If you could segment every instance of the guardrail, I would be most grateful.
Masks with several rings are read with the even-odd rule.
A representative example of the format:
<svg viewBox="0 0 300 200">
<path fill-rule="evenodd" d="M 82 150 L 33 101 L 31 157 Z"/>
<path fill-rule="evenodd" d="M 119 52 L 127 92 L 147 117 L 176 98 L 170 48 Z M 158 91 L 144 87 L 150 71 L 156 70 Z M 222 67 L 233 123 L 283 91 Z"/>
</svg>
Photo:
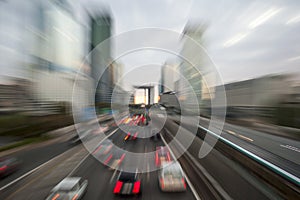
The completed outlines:
<svg viewBox="0 0 300 200">
<path fill-rule="evenodd" d="M 243 158 L 238 158 L 241 156 L 232 156 L 236 158 L 235 159 L 239 160 L 241 164 L 246 165 L 248 164 L 251 165 L 252 169 L 257 174 L 274 187 L 283 192 L 281 193 L 286 193 L 282 196 L 293 199 L 293 198 L 297 199 L 297 196 L 299 199 L 300 191 L 300 178 L 292 174 L 281 168 L 266 160 L 228 140 L 206 128 L 198 124 L 198 128 L 201 129 L 212 136 L 216 138 L 220 141 L 227 146 L 228 154 L 232 153 L 234 154 L 232 150 L 228 149 L 228 147 L 235 150 L 245 157 Z M 262 169 L 263 165 L 267 170 Z M 224 144 L 223 147 L 224 149 Z"/>
<path fill-rule="evenodd" d="M 271 163 L 260 157 L 243 148 L 224 138 L 218 135 L 206 128 L 199 125 L 198 126 L 198 127 L 204 130 L 208 133 L 212 135 L 228 145 L 239 151 L 244 154 L 251 158 L 267 167 L 277 173 L 291 181 L 299 186 L 300 186 L 300 178 L 299 178 L 288 172 Z"/>
</svg>

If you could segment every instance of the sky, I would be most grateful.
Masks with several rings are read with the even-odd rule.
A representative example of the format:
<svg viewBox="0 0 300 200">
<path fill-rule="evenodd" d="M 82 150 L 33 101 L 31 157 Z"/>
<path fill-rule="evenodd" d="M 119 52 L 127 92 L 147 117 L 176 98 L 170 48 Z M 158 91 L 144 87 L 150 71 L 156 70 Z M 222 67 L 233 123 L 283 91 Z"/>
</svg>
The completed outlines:
<svg viewBox="0 0 300 200">
<path fill-rule="evenodd" d="M 108 1 L 94 1 L 90 4 L 97 5 L 104 4 L 109 6 L 114 18 L 114 34 L 117 35 L 125 32 L 148 27 L 154 27 L 164 29 L 172 30 L 181 34 L 187 22 L 203 23 L 207 24 L 207 29 L 204 35 L 204 45 L 207 52 L 215 64 L 225 83 L 242 80 L 269 74 L 290 72 L 291 73 L 300 71 L 300 12 L 300 2 L 297 0 L 280 0 L 250 1 L 230 0 L 192 1 L 194 0 L 180 1 L 169 0 L 163 1 L 159 0 L 143 1 L 138 0 Z M 128 71 L 142 58 L 123 60 Z M 161 42 L 177 42 L 163 38 Z M 90 3 L 85 0 L 81 2 L 87 7 Z M 153 77 L 154 80 L 158 78 Z"/>
<path fill-rule="evenodd" d="M 179 37 L 188 22 L 207 24 L 207 28 L 203 37 L 205 49 L 215 65 L 225 83 L 247 79 L 268 74 L 300 72 L 300 4 L 299 0 L 258 0 L 254 1 L 232 0 L 147 0 L 81 0 L 75 2 L 70 0 L 75 10 L 74 14 L 79 22 L 84 24 L 86 20 L 86 10 L 91 7 L 95 9 L 109 8 L 113 17 L 113 34 L 116 39 L 114 43 L 114 49 L 120 49 L 120 43 L 116 40 L 126 33 L 147 28 L 158 28 L 167 31 L 161 35 L 145 35 L 145 42 L 161 43 L 157 46 L 172 46 L 175 50 L 178 46 Z M 0 26 L 5 28 L 1 28 L 0 35 L 0 53 L 1 60 L 8 60 L 0 63 L 0 74 L 10 74 L 22 73 L 20 60 L 24 57 L 21 52 L 27 51 L 21 41 L 26 39 L 22 34 L 26 20 L 22 15 L 27 6 L 25 2 L 16 0 L 11 6 L 4 1 L 0 3 Z M 160 78 L 160 66 L 167 60 L 172 60 L 173 55 L 152 50 L 147 50 L 126 55 L 119 59 L 125 66 L 125 74 L 138 67 L 147 65 L 152 66 L 152 72 L 146 77 L 153 82 L 158 82 Z M 144 81 L 143 76 L 126 75 L 124 84 L 134 80 L 134 84 L 139 84 Z M 132 41 L 129 36 L 127 42 L 121 45 L 131 45 Z M 130 34 L 134 40 L 136 35 Z"/>
</svg>

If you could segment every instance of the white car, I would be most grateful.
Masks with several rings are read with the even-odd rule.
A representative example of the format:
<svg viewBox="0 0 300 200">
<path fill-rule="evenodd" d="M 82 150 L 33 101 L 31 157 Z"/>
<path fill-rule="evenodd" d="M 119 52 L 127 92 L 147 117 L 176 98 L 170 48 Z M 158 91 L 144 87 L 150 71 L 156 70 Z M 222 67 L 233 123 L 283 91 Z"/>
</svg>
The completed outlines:
<svg viewBox="0 0 300 200">
<path fill-rule="evenodd" d="M 88 183 L 88 181 L 83 179 L 79 177 L 67 177 L 64 179 L 52 189 L 50 195 L 45 199 L 48 200 L 77 200 L 81 199 L 86 191 Z"/>
<path fill-rule="evenodd" d="M 163 166 L 159 172 L 158 176 L 160 189 L 164 192 L 181 192 L 186 191 L 186 186 L 187 188 L 186 181 L 184 175 L 184 174 L 180 165 L 179 162 L 175 161 L 171 163 L 164 163 Z"/>
</svg>

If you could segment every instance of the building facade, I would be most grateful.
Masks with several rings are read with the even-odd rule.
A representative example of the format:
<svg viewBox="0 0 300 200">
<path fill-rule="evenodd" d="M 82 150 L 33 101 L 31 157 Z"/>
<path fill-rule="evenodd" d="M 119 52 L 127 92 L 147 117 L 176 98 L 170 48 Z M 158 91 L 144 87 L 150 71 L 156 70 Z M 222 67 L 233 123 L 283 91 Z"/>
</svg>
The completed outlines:
<svg viewBox="0 0 300 200">
<path fill-rule="evenodd" d="M 106 12 L 99 15 L 95 14 L 95 16 L 91 17 L 91 65 L 92 69 L 91 71 L 91 75 L 95 82 L 96 90 L 96 95 L 95 99 L 96 103 L 110 103 L 113 90 L 114 79 L 113 77 L 114 71 L 112 62 L 111 57 L 111 41 L 107 39 L 111 38 L 112 19 L 110 13 Z"/>
</svg>

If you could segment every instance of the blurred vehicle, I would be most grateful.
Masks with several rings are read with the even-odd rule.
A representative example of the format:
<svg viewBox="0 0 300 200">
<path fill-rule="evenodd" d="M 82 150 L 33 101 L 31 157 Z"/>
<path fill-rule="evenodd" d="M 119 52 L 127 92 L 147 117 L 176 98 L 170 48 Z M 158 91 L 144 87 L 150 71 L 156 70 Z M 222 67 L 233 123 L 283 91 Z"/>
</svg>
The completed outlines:
<svg viewBox="0 0 300 200">
<path fill-rule="evenodd" d="M 171 158 L 169 150 L 168 151 L 167 147 L 162 146 L 158 146 L 157 148 L 156 146 L 155 160 L 155 164 L 157 167 L 161 167 L 163 163 L 168 162 L 172 161 L 171 160 Z"/>
<path fill-rule="evenodd" d="M 69 140 L 69 144 L 72 145 L 76 145 L 82 143 L 82 142 L 79 136 L 78 135 L 77 133 L 75 136 L 70 139 Z"/>
<path fill-rule="evenodd" d="M 99 144 L 99 145 L 95 150 L 93 153 L 94 155 L 101 156 L 108 154 L 111 150 L 113 146 L 113 143 L 108 139 L 105 140 Z"/>
<path fill-rule="evenodd" d="M 136 140 L 138 135 L 138 132 L 136 132 L 133 134 L 129 132 L 128 132 L 126 136 L 124 137 L 124 141 L 132 140 Z"/>
<path fill-rule="evenodd" d="M 158 107 L 161 109 L 159 110 L 165 111 L 166 109 L 166 108 L 162 106 Z"/>
<path fill-rule="evenodd" d="M 45 199 L 48 200 L 77 200 L 82 198 L 85 193 L 87 189 L 88 181 L 83 179 L 79 177 L 67 177 L 64 179 L 51 190 L 51 194 Z"/>
<path fill-rule="evenodd" d="M 131 122 L 132 120 L 129 116 L 127 119 L 126 117 L 123 121 L 123 124 L 127 124 Z"/>
<path fill-rule="evenodd" d="M 165 192 L 181 192 L 186 191 L 186 183 L 185 179 L 184 174 L 181 167 L 179 162 L 176 161 L 172 163 L 165 163 L 159 172 L 158 177 L 160 189 Z"/>
<path fill-rule="evenodd" d="M 107 132 L 109 129 L 110 128 L 106 125 L 102 126 L 99 126 L 99 129 L 94 130 L 93 133 L 94 134 L 99 134 Z"/>
<path fill-rule="evenodd" d="M 141 116 L 140 115 L 136 115 L 134 119 L 134 125 L 140 125 L 141 123 Z"/>
<path fill-rule="evenodd" d="M 75 145 L 82 143 L 82 141 L 90 139 L 94 136 L 96 136 L 92 133 L 93 131 L 91 130 L 86 130 L 78 133 L 73 137 L 69 140 L 70 144 Z"/>
<path fill-rule="evenodd" d="M 118 175 L 117 181 L 114 188 L 113 192 L 114 194 L 123 195 L 137 195 L 141 194 L 141 181 L 137 172 L 135 173 L 124 172 L 120 172 L 119 177 Z"/>
<path fill-rule="evenodd" d="M 0 158 L 0 178 L 4 177 L 9 175 L 17 170 L 18 170 L 19 167 L 21 163 L 18 159 L 13 157 L 9 158 L 7 157 L 3 157 L 5 158 Z"/>
<path fill-rule="evenodd" d="M 109 152 L 111 153 L 106 154 L 103 160 L 103 164 L 105 164 L 105 165 L 110 167 L 110 169 L 115 169 L 119 168 L 122 163 L 124 159 L 126 154 L 122 151 L 118 149 L 113 149 Z"/>
</svg>

